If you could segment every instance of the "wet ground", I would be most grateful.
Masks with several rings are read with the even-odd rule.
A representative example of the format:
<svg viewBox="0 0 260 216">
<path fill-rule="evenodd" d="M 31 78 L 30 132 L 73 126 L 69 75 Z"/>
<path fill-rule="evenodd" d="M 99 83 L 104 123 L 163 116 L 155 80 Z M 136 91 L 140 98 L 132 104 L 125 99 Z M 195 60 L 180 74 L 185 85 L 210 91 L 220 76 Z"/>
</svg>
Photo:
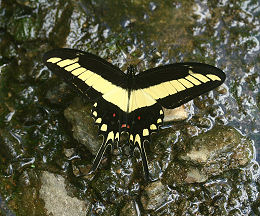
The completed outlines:
<svg viewBox="0 0 260 216">
<path fill-rule="evenodd" d="M 0 176 L 0 215 L 62 215 L 240 215 L 260 215 L 259 198 L 260 125 L 259 117 L 260 113 L 259 73 L 260 69 L 260 9 L 259 1 L 143 1 L 76 1 L 62 0 L 58 1 L 38 0 L 0 0 Z M 118 148 L 110 154 L 106 154 L 99 169 L 93 175 L 84 178 L 79 175 L 88 171 L 94 158 L 95 151 L 102 141 L 90 116 L 91 104 L 80 97 L 45 67 L 41 59 L 44 52 L 57 47 L 67 47 L 79 49 L 98 55 L 125 71 L 129 63 L 136 64 L 142 59 L 138 67 L 140 71 L 153 67 L 170 63 L 189 61 L 202 62 L 219 67 L 226 73 L 227 79 L 221 87 L 194 100 L 176 113 L 188 112 L 180 122 L 166 122 L 163 130 L 153 136 L 147 151 L 150 169 L 154 182 L 146 182 L 142 172 L 140 157 L 138 151 L 131 156 L 130 151 L 123 138 Z"/>
</svg>

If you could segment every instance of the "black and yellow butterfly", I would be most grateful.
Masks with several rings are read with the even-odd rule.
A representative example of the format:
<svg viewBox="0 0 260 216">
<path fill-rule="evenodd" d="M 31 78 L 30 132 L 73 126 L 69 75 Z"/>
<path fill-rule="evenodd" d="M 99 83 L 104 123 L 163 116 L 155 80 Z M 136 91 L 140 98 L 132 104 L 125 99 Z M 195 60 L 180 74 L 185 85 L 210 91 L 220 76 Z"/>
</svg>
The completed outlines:
<svg viewBox="0 0 260 216">
<path fill-rule="evenodd" d="M 136 74 L 133 66 L 128 67 L 126 74 L 117 67 L 97 56 L 89 53 L 73 49 L 61 48 L 63 49 L 55 49 L 45 53 L 43 60 L 49 69 L 63 78 L 85 96 L 93 102 L 92 116 L 99 127 L 99 132 L 103 135 L 104 139 L 92 166 L 91 172 L 96 170 L 108 145 L 112 145 L 120 140 L 120 134 L 127 131 L 129 143 L 140 150 L 143 163 L 143 167 L 147 178 L 149 177 L 149 173 L 144 145 L 145 141 L 149 141 L 151 133 L 155 132 L 159 129 L 163 122 L 164 114 L 162 107 L 170 109 L 177 107 L 189 101 L 198 96 L 215 88 L 223 83 L 225 79 L 225 74 L 219 69 L 210 65 L 199 63 L 179 63 L 171 64 L 150 69 Z"/>
</svg>

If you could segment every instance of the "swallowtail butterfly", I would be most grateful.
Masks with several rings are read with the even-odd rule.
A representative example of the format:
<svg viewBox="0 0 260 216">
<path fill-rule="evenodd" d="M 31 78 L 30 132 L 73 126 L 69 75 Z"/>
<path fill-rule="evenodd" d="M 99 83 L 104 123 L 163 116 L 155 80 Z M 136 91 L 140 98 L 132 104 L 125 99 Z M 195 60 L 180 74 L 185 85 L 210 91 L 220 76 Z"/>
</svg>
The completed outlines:
<svg viewBox="0 0 260 216">
<path fill-rule="evenodd" d="M 82 94 L 93 102 L 93 108 L 91 112 L 95 122 L 99 128 L 99 133 L 104 137 L 103 142 L 94 160 L 91 172 L 96 170 L 108 145 L 112 145 L 120 140 L 120 136 L 123 132 L 127 132 L 129 144 L 134 147 L 137 147 L 140 151 L 146 177 L 149 178 L 149 174 L 144 143 L 150 140 L 151 133 L 158 131 L 163 122 L 164 114 L 162 107 L 170 109 L 175 108 L 189 101 L 198 96 L 215 88 L 223 83 L 225 79 L 225 75 L 222 70 L 210 65 L 192 62 L 171 64 L 150 69 L 136 74 L 134 66 L 129 66 L 126 74 L 117 67 L 97 56 L 89 53 L 73 49 L 63 48 L 52 50 L 44 54 L 43 60 L 49 69 L 63 78 L 68 83 L 74 87 Z"/>
</svg>

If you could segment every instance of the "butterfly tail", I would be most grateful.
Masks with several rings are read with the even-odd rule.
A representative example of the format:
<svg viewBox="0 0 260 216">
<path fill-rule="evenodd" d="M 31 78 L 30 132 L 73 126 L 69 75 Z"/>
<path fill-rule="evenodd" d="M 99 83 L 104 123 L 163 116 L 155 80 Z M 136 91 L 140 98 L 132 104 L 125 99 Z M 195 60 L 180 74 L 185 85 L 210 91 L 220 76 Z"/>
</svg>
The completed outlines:
<svg viewBox="0 0 260 216">
<path fill-rule="evenodd" d="M 112 144 L 108 142 L 105 139 L 104 141 L 99 149 L 99 150 L 95 158 L 92 166 L 89 172 L 89 174 L 93 173 L 98 167 L 105 151 L 109 145 L 113 145 Z"/>
<path fill-rule="evenodd" d="M 143 168 L 145 175 L 146 180 L 149 181 L 150 179 L 149 171 L 148 166 L 147 158 L 144 146 L 144 141 L 141 146 L 140 145 L 139 149 L 141 153 L 141 156 L 142 160 Z"/>
</svg>

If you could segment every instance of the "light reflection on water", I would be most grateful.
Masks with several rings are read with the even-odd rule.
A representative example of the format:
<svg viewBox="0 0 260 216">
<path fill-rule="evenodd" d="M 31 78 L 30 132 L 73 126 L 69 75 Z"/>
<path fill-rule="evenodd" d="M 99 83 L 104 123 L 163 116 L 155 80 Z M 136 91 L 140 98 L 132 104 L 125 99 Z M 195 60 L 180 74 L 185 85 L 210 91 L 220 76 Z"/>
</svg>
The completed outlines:
<svg viewBox="0 0 260 216">
<path fill-rule="evenodd" d="M 231 94 L 229 98 L 227 98 L 226 103 L 225 112 L 229 112 L 232 114 L 228 116 L 228 124 L 233 126 L 240 130 L 245 135 L 255 141 L 257 161 L 260 161 L 260 137 L 259 133 L 260 129 L 259 109 L 257 106 L 257 94 L 259 94 L 259 88 L 260 84 L 259 71 L 260 69 L 256 59 L 260 54 L 260 20 L 255 18 L 255 14 L 259 13 L 260 9 L 259 5 L 259 1 L 254 3 L 249 0 L 243 2 L 241 6 L 241 11 L 239 12 L 240 20 L 230 17 L 231 21 L 231 25 L 227 29 L 227 33 L 224 36 L 224 41 L 221 41 L 217 48 L 218 50 L 218 56 L 216 60 L 221 65 L 225 65 L 225 61 L 229 63 L 232 67 L 223 68 L 227 75 L 226 83 L 229 87 L 235 84 L 236 92 L 232 92 L 232 89 L 229 90 Z M 206 23 L 208 19 L 213 18 L 208 7 L 208 1 L 203 1 L 203 3 L 197 0 L 195 8 L 193 6 L 194 13 L 198 15 L 200 19 L 196 22 L 202 23 Z M 229 36 L 233 33 L 228 30 L 238 29 L 240 32 L 247 24 L 246 22 L 250 23 L 251 27 L 249 34 L 238 33 L 239 35 L 237 40 L 230 40 Z M 229 15 L 223 13 L 223 19 L 215 24 L 215 31 L 214 36 L 219 35 L 219 26 L 224 26 L 225 18 L 229 20 Z M 222 7 L 223 9 L 227 6 L 232 8 L 235 5 L 226 0 L 218 1 L 218 7 Z M 205 26 L 200 25 L 195 27 L 194 32 L 194 36 L 198 35 L 207 30 Z M 223 55 L 229 47 L 233 53 L 233 58 Z M 237 47 L 247 47 L 238 51 L 232 51 L 237 49 Z M 211 51 L 213 47 L 209 44 Z M 252 45 L 247 46 L 247 42 Z M 202 44 L 202 46 L 206 46 L 206 44 Z M 237 62 L 240 58 L 241 62 Z M 242 63 L 243 59 L 245 63 Z M 252 80 L 255 75 L 256 77 Z"/>
</svg>

